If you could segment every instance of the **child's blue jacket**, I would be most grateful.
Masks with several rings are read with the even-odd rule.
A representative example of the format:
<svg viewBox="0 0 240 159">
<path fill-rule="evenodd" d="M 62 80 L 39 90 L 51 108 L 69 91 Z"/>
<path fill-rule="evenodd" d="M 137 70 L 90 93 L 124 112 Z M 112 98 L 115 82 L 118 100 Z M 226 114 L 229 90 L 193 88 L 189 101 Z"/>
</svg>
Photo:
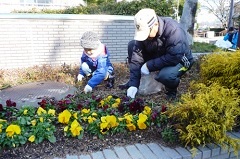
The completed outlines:
<svg viewBox="0 0 240 159">
<path fill-rule="evenodd" d="M 111 75 L 112 74 L 114 69 L 113 68 L 112 63 L 110 61 L 109 56 L 109 52 L 105 45 L 105 53 L 102 55 L 98 56 L 96 60 L 94 60 L 86 55 L 84 52 L 84 50 L 81 59 L 81 63 L 86 62 L 91 70 L 92 70 L 92 74 L 93 73 L 91 78 L 88 82 L 88 85 L 92 87 L 93 88 L 95 87 L 102 82 L 105 78 L 108 71 Z M 80 66 L 79 73 L 80 75 L 86 76 L 81 67 Z"/>
</svg>

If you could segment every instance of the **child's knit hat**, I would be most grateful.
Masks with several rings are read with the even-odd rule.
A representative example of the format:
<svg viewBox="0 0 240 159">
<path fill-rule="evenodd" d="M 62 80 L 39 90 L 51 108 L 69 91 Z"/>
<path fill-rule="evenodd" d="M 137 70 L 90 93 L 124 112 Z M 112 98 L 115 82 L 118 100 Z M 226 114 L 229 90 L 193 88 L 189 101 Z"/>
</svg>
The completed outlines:
<svg viewBox="0 0 240 159">
<path fill-rule="evenodd" d="M 96 33 L 91 31 L 86 31 L 88 32 L 85 32 L 82 36 L 80 40 L 80 43 L 83 48 L 92 49 L 97 49 L 100 43 L 101 43 Z"/>
</svg>

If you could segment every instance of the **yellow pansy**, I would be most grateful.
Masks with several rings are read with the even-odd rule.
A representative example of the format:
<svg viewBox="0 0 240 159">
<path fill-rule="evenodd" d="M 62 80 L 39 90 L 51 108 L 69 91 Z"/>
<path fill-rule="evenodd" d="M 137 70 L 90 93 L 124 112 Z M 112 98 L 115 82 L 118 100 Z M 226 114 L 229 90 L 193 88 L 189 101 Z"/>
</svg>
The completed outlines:
<svg viewBox="0 0 240 159">
<path fill-rule="evenodd" d="M 81 131 L 82 130 L 83 130 L 81 126 L 80 125 L 77 120 L 74 120 L 71 125 L 70 131 L 71 130 L 73 136 L 76 137 L 74 136 L 79 136 Z"/>
<path fill-rule="evenodd" d="M 7 136 L 10 137 L 11 137 L 15 134 L 20 134 L 21 132 L 21 130 L 19 126 L 17 125 L 12 124 L 8 126 L 6 130 Z"/>
<path fill-rule="evenodd" d="M 88 114 L 90 111 L 90 109 L 84 109 L 86 108 L 82 109 L 81 113 L 82 112 L 84 114 Z"/>
<path fill-rule="evenodd" d="M 143 122 L 144 122 L 148 119 L 147 115 L 146 115 L 142 113 L 141 114 L 140 112 L 138 121 Z"/>
<path fill-rule="evenodd" d="M 133 120 L 133 116 L 130 114 L 123 117 L 126 119 L 126 123 L 131 123 Z"/>
<path fill-rule="evenodd" d="M 137 122 L 138 128 L 143 130 L 144 129 L 148 128 L 147 127 L 147 125 L 146 124 L 141 122 Z"/>
<path fill-rule="evenodd" d="M 35 118 L 34 120 L 31 121 L 32 126 L 35 126 L 37 122 Z"/>
<path fill-rule="evenodd" d="M 119 103 L 121 103 L 121 99 L 119 98 L 118 97 L 115 101 L 115 103 L 121 104 Z"/>
<path fill-rule="evenodd" d="M 76 111 L 73 115 L 74 118 L 77 119 L 78 119 L 78 116 L 77 118 L 78 114 Z"/>
<path fill-rule="evenodd" d="M 108 127 L 108 123 L 104 122 L 105 123 L 100 123 L 100 131 L 102 134 L 106 134 L 106 133 L 109 128 Z"/>
<path fill-rule="evenodd" d="M 130 123 L 126 125 L 129 130 L 129 131 L 133 131 L 136 130 L 136 126 L 134 124 Z"/>
<path fill-rule="evenodd" d="M 41 117 L 39 118 L 40 122 L 43 122 L 44 121 L 43 117 Z"/>
<path fill-rule="evenodd" d="M 48 112 L 49 115 L 51 115 L 55 116 L 55 110 L 53 109 L 49 109 Z"/>
<path fill-rule="evenodd" d="M 59 114 L 58 119 L 59 122 L 64 124 L 68 124 L 69 121 L 71 116 L 71 114 L 67 109 L 65 110 Z"/>
<path fill-rule="evenodd" d="M 46 114 L 47 113 L 46 110 L 45 110 L 41 107 L 39 107 L 37 111 L 37 113 L 40 117 L 41 114 Z"/>
<path fill-rule="evenodd" d="M 64 127 L 64 132 L 67 132 L 68 130 L 68 126 Z"/>
<path fill-rule="evenodd" d="M 113 115 L 109 116 L 107 116 L 106 119 L 107 123 L 109 123 L 110 127 L 113 127 L 111 128 L 118 126 L 119 124 L 117 122 L 117 118 Z"/>
<path fill-rule="evenodd" d="M 140 113 L 139 115 L 139 119 L 137 120 L 137 124 L 139 129 L 146 129 L 147 128 L 147 124 L 146 126 L 145 122 L 147 119 L 147 115 Z"/>
<path fill-rule="evenodd" d="M 97 117 L 98 116 L 97 113 L 93 112 L 92 115 L 93 117 Z"/>
<path fill-rule="evenodd" d="M 99 102 L 99 106 L 103 107 L 104 103 L 105 103 L 104 100 L 102 100 Z"/>
<path fill-rule="evenodd" d="M 36 136 L 32 135 L 28 138 L 28 141 L 33 142 L 35 141 L 35 137 Z"/>
<path fill-rule="evenodd" d="M 100 130 L 102 134 L 105 134 L 109 128 L 111 128 L 115 127 L 119 125 L 117 122 L 117 118 L 113 115 L 109 116 L 105 116 L 101 117 L 101 122 L 103 123 L 100 123 L 100 129 L 102 130 Z"/>
<path fill-rule="evenodd" d="M 113 108 L 117 108 L 119 105 L 119 103 L 113 103 L 112 106 Z"/>
<path fill-rule="evenodd" d="M 144 109 L 143 113 L 147 115 L 150 115 L 151 113 L 151 108 L 147 106 L 145 106 Z"/>
<path fill-rule="evenodd" d="M 2 126 L 4 125 L 0 124 L 0 134 L 2 131 Z"/>
<path fill-rule="evenodd" d="M 97 119 L 95 118 L 90 116 L 86 119 L 88 119 L 88 123 L 91 123 Z"/>
<path fill-rule="evenodd" d="M 0 118 L 0 123 L 3 122 L 7 122 L 7 120 L 1 119 Z"/>
<path fill-rule="evenodd" d="M 112 96 L 110 94 L 106 99 L 107 103 L 108 102 L 112 99 Z"/>
<path fill-rule="evenodd" d="M 82 117 L 83 121 L 87 122 L 85 121 L 87 121 L 87 117 L 83 117 L 83 119 Z"/>
<path fill-rule="evenodd" d="M 118 119 L 120 122 L 125 120 L 126 119 L 122 117 L 118 117 Z"/>
<path fill-rule="evenodd" d="M 25 108 L 23 114 L 26 115 L 27 115 L 28 110 L 26 109 Z"/>
<path fill-rule="evenodd" d="M 101 118 L 101 122 L 106 122 L 106 116 L 102 116 Z"/>
</svg>

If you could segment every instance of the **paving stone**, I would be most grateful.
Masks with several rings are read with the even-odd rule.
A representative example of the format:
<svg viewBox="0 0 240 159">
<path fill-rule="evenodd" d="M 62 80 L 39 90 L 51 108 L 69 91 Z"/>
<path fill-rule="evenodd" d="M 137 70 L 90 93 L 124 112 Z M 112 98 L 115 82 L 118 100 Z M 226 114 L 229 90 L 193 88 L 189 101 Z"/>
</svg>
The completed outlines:
<svg viewBox="0 0 240 159">
<path fill-rule="evenodd" d="M 218 156 L 211 157 L 211 159 L 229 159 L 229 154 L 227 152 L 226 154 L 222 154 Z"/>
<path fill-rule="evenodd" d="M 213 143 L 208 144 L 206 145 L 211 151 L 211 157 L 218 156 L 220 155 L 220 147 L 217 145 Z"/>
<path fill-rule="evenodd" d="M 196 149 L 196 152 L 193 153 L 195 153 L 193 157 L 193 159 L 202 159 L 202 152 L 200 150 Z M 186 147 L 186 149 L 188 149 L 191 153 L 191 148 L 190 147 Z"/>
<path fill-rule="evenodd" d="M 225 154 L 231 152 L 227 149 L 229 149 L 229 146 L 227 144 L 223 144 L 223 146 L 222 146 L 218 144 L 217 144 L 220 148 L 220 154 Z"/>
<path fill-rule="evenodd" d="M 173 159 L 182 159 L 182 156 L 174 149 L 167 147 L 166 147 L 162 145 L 159 146 L 169 155 L 167 156 L 169 156 Z"/>
<path fill-rule="evenodd" d="M 239 150 L 237 155 L 236 156 L 234 152 L 230 152 L 229 157 L 231 158 L 236 157 L 240 155 L 240 151 Z"/>
<path fill-rule="evenodd" d="M 144 157 L 137 148 L 133 145 L 129 145 L 125 147 L 127 148 L 126 149 L 130 155 L 133 159 L 144 159 Z"/>
<path fill-rule="evenodd" d="M 203 146 L 199 146 L 198 148 L 202 153 L 202 159 L 206 159 L 211 157 L 211 151 L 208 147 L 204 146 L 203 148 Z"/>
<path fill-rule="evenodd" d="M 178 147 L 174 149 L 185 159 L 192 159 L 192 155 L 191 152 L 186 149 L 182 147 Z"/>
<path fill-rule="evenodd" d="M 157 159 L 157 156 L 151 151 L 147 145 L 143 144 L 135 144 L 135 145 L 139 150 L 145 158 L 146 159 Z"/>
<path fill-rule="evenodd" d="M 74 155 L 66 155 L 66 159 L 78 159 L 78 156 Z"/>
<path fill-rule="evenodd" d="M 105 157 L 103 155 L 102 151 L 97 151 L 99 152 L 95 152 L 91 154 L 92 158 L 95 159 L 105 159 Z"/>
<path fill-rule="evenodd" d="M 118 159 L 118 158 L 113 150 L 108 149 L 105 149 L 104 151 L 103 149 L 103 153 L 106 159 Z"/>
<path fill-rule="evenodd" d="M 146 145 L 151 149 L 151 150 L 158 158 L 159 159 L 171 159 L 171 157 L 166 154 L 167 153 L 163 151 L 163 150 L 158 144 L 154 143 L 150 143 Z"/>
<path fill-rule="evenodd" d="M 119 158 L 120 159 L 132 159 L 124 147 L 114 147 L 115 152 Z"/>
<path fill-rule="evenodd" d="M 81 155 L 80 154 L 79 159 L 92 159 L 90 155 Z"/>
<path fill-rule="evenodd" d="M 232 132 L 232 134 L 236 136 L 238 138 L 240 138 L 240 132 Z"/>
</svg>

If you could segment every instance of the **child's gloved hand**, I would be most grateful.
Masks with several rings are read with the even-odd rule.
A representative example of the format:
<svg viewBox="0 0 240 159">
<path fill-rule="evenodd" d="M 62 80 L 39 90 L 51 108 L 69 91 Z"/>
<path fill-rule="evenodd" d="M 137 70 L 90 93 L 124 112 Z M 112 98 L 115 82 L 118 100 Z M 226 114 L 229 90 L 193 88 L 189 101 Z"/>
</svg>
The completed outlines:
<svg viewBox="0 0 240 159">
<path fill-rule="evenodd" d="M 84 93 L 86 94 L 90 92 L 92 92 L 92 87 L 88 85 L 86 85 L 84 89 Z"/>
<path fill-rule="evenodd" d="M 84 76 L 80 74 L 78 74 L 77 78 L 79 82 L 83 80 Z"/>
<path fill-rule="evenodd" d="M 132 86 L 128 88 L 127 92 L 127 96 L 131 98 L 135 98 L 135 96 L 138 90 L 139 89 L 133 86 Z"/>
<path fill-rule="evenodd" d="M 147 63 L 145 63 L 141 68 L 141 73 L 144 75 L 148 75 L 150 73 L 147 67 Z"/>
</svg>

